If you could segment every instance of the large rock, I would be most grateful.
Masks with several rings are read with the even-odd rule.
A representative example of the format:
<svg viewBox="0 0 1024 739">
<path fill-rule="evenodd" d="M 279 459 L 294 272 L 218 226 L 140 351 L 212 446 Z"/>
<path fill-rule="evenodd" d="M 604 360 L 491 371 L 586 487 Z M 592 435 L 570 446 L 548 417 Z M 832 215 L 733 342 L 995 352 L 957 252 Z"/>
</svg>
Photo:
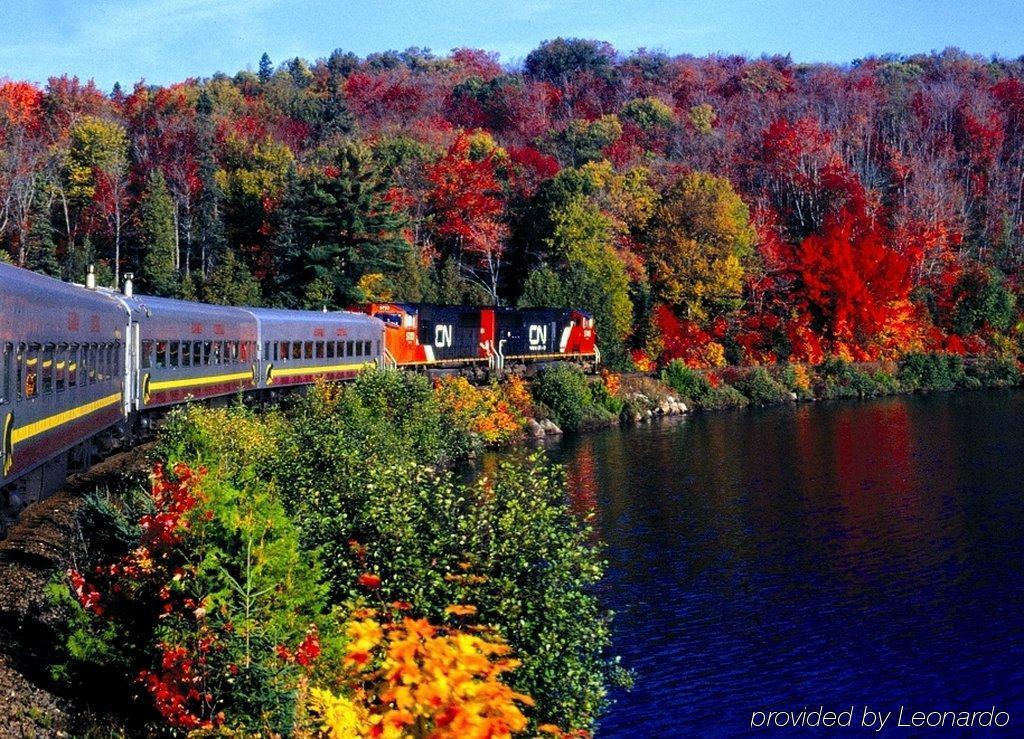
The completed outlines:
<svg viewBox="0 0 1024 739">
<path fill-rule="evenodd" d="M 537 420 L 530 418 L 527 422 L 526 427 L 529 435 L 534 438 L 540 438 L 544 437 L 546 433 L 545 430 Z"/>
</svg>

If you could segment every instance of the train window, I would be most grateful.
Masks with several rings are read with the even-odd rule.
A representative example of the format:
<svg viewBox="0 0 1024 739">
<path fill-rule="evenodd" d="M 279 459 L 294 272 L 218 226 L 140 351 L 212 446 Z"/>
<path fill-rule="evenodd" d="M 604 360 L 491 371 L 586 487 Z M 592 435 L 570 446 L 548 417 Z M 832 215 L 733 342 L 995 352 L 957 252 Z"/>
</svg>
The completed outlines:
<svg viewBox="0 0 1024 739">
<path fill-rule="evenodd" d="M 305 347 L 304 358 L 309 359 L 313 359 L 313 342 L 305 342 Z"/>
<path fill-rule="evenodd" d="M 325 355 L 324 342 L 315 342 L 315 357 L 318 359 L 323 359 Z"/>
<path fill-rule="evenodd" d="M 203 359 L 203 342 L 192 342 L 192 366 L 201 366 L 204 364 Z"/>
<path fill-rule="evenodd" d="M 354 341 L 346 341 L 346 357 L 350 357 L 354 356 Z"/>
<path fill-rule="evenodd" d="M 11 344 L 4 343 L 0 348 L 0 404 L 9 402 L 11 398 L 10 393 L 10 378 L 11 374 L 10 367 L 10 360 L 13 353 L 13 348 Z"/>
<path fill-rule="evenodd" d="M 77 344 L 70 344 L 68 347 L 66 373 L 66 386 L 71 389 L 77 385 L 77 378 L 79 366 L 79 348 Z"/>
<path fill-rule="evenodd" d="M 302 346 L 301 342 L 292 342 L 291 347 L 291 352 L 289 358 L 293 360 L 301 358 L 302 354 Z"/>
<path fill-rule="evenodd" d="M 170 367 L 176 367 L 180 366 L 180 342 L 176 341 L 171 341 L 169 344 L 169 358 L 168 363 Z"/>
<path fill-rule="evenodd" d="M 146 340 L 141 342 L 140 354 L 141 366 L 144 370 L 152 367 L 153 340 Z"/>
<path fill-rule="evenodd" d="M 167 364 L 167 342 L 159 341 L 155 345 L 155 351 L 154 366 L 157 368 L 166 368 Z"/>
<path fill-rule="evenodd" d="M 38 368 L 39 346 L 34 344 L 26 346 L 24 343 L 21 347 L 21 355 L 19 358 L 19 367 L 21 370 L 21 375 L 19 378 L 19 395 L 23 390 L 25 398 L 31 398 L 36 397 L 38 388 Z"/>
<path fill-rule="evenodd" d="M 212 342 L 207 341 L 202 343 L 203 360 L 203 364 L 207 366 L 213 364 L 212 360 L 213 354 L 212 346 Z"/>
<path fill-rule="evenodd" d="M 192 358 L 192 347 L 191 342 L 181 342 L 180 347 L 180 366 L 185 367 L 190 367 Z"/>
<path fill-rule="evenodd" d="M 364 356 L 370 356 L 372 352 L 371 347 L 371 341 L 364 341 Z"/>
<path fill-rule="evenodd" d="M 54 388 L 54 362 L 55 348 L 53 344 L 45 344 L 43 350 L 42 355 L 40 383 L 40 394 L 44 395 L 52 393 Z"/>
<path fill-rule="evenodd" d="M 336 345 L 334 341 L 326 342 L 326 358 L 331 359 L 335 359 L 335 349 Z"/>
<path fill-rule="evenodd" d="M 67 388 L 66 379 L 68 356 L 67 347 L 64 345 L 59 345 L 55 348 L 54 359 L 54 383 L 55 391 L 62 392 Z"/>
</svg>

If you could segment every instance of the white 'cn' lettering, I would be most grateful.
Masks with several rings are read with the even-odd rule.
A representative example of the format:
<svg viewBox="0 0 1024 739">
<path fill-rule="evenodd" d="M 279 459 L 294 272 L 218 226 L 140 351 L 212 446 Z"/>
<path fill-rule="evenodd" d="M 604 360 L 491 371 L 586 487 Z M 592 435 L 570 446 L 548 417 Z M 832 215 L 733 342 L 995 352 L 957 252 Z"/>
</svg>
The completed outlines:
<svg viewBox="0 0 1024 739">
<path fill-rule="evenodd" d="M 435 346 L 440 347 L 452 347 L 453 326 L 449 325 L 438 324 L 435 329 Z"/>
</svg>

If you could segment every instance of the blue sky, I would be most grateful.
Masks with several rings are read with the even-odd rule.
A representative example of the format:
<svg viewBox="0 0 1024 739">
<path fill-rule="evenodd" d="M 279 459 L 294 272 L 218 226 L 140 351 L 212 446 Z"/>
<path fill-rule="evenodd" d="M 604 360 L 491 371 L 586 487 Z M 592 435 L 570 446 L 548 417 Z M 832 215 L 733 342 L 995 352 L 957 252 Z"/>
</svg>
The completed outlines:
<svg viewBox="0 0 1024 739">
<path fill-rule="evenodd" d="M 229 73 L 255 65 L 264 49 L 276 63 L 298 55 L 313 60 L 341 47 L 359 54 L 421 45 L 441 54 L 461 45 L 500 51 L 503 62 L 519 61 L 541 41 L 558 35 L 603 38 L 624 52 L 643 47 L 675 53 L 791 53 L 796 61 L 847 61 L 873 53 L 930 51 L 956 45 L 971 53 L 1024 56 L 1024 2 L 1017 0 L 865 0 L 861 2 L 830 0 L 655 0 L 620 2 L 601 0 L 341 0 L 333 2 L 305 0 L 0 0 L 0 76 L 38 81 L 65 70 L 109 88 L 116 80 L 127 86 L 140 79 L 160 84 L 221 71 Z"/>
</svg>

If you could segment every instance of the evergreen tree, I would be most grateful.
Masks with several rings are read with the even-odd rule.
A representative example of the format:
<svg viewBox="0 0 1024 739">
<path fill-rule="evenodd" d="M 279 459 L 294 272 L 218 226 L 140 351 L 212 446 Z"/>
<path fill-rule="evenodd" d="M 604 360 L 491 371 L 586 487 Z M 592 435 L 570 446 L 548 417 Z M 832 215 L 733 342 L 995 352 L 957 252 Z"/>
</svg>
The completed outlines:
<svg viewBox="0 0 1024 739">
<path fill-rule="evenodd" d="M 337 136 L 348 135 L 354 132 L 356 124 L 343 89 L 344 79 L 332 77 L 328 82 L 328 94 L 321 106 L 317 123 L 317 131 L 319 140 L 325 142 L 329 141 L 331 137 Z"/>
<path fill-rule="evenodd" d="M 239 306 L 257 306 L 261 304 L 261 293 L 259 285 L 243 261 L 237 258 L 233 250 L 229 249 L 204 282 L 200 291 L 204 301 L 213 304 Z"/>
<path fill-rule="evenodd" d="M 368 272 L 392 273 L 401 267 L 401 256 L 409 247 L 402 230 L 408 225 L 406 216 L 392 208 L 387 198 L 391 184 L 377 168 L 368 149 L 357 144 L 347 144 L 338 150 L 324 170 L 310 169 L 300 176 L 288 207 L 293 209 L 294 235 L 281 256 L 290 280 L 286 288 L 296 302 L 302 303 L 308 285 L 326 280 L 330 287 L 327 307 L 341 307 L 358 299 L 357 281 Z"/>
<path fill-rule="evenodd" d="M 261 82 L 265 83 L 270 80 L 273 75 L 273 66 L 268 53 L 264 52 L 259 61 L 258 76 Z"/>
<path fill-rule="evenodd" d="M 28 269 L 59 278 L 61 274 L 61 268 L 57 253 L 57 247 L 55 239 L 55 231 L 52 225 L 49 196 L 41 190 L 34 198 L 30 218 L 30 226 L 25 247 L 26 261 L 24 266 Z M 77 279 L 82 279 L 80 275 Z"/>
<path fill-rule="evenodd" d="M 196 122 L 196 137 L 198 168 L 198 175 L 201 185 L 201 189 L 197 199 L 195 220 L 196 228 L 195 243 L 199 251 L 198 257 L 201 270 L 204 274 L 209 264 L 214 263 L 227 247 L 220 206 L 222 196 L 220 188 L 216 180 L 217 163 L 215 157 L 216 135 L 214 122 L 212 118 L 213 106 L 212 100 L 205 89 L 198 96 L 196 104 L 197 117 Z M 184 269 L 187 275 L 191 266 L 190 262 L 192 255 L 186 255 Z"/>
<path fill-rule="evenodd" d="M 158 169 L 152 171 L 140 203 L 140 234 L 142 285 L 148 291 L 157 296 L 172 296 L 178 291 L 178 281 L 175 266 L 175 239 L 174 206 L 163 174 Z"/>
</svg>

